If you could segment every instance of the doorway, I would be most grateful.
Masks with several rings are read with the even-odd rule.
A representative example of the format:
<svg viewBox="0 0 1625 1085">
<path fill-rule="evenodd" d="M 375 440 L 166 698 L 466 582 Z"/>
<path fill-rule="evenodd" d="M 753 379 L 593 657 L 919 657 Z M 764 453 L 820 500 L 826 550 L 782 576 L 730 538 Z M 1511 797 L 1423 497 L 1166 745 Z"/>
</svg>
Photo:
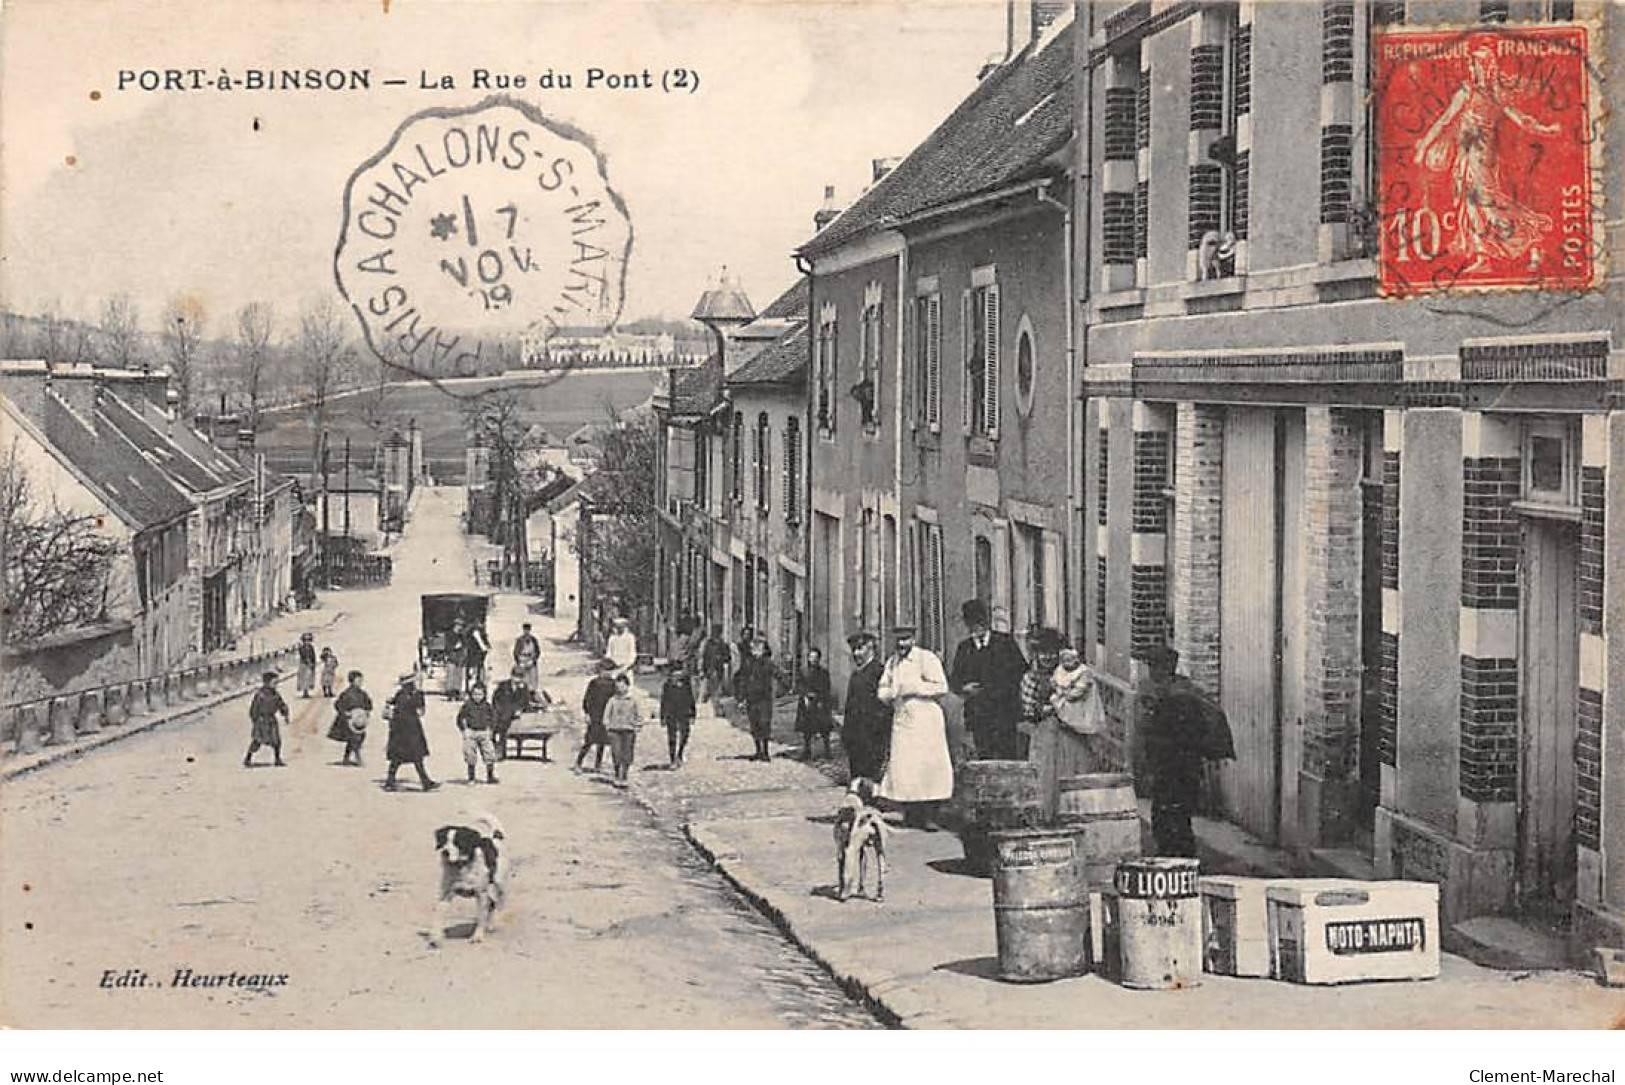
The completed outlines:
<svg viewBox="0 0 1625 1085">
<path fill-rule="evenodd" d="M 1517 892 L 1521 912 L 1565 924 L 1575 895 L 1577 853 L 1574 832 L 1576 796 L 1575 746 L 1577 726 L 1578 652 L 1577 601 L 1578 532 L 1574 523 L 1530 516 L 1524 520 L 1520 628 L 1520 747 Z"/>
</svg>

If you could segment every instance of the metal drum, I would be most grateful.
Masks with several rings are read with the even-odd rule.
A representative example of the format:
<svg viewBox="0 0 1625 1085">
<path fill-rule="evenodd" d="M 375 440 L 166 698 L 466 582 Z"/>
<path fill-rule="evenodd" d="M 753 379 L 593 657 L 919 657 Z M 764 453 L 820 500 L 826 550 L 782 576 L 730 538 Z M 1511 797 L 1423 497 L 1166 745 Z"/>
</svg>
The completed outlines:
<svg viewBox="0 0 1625 1085">
<path fill-rule="evenodd" d="M 989 835 L 993 831 L 1039 827 L 1042 819 L 1037 768 L 1026 761 L 986 760 L 966 762 L 956 770 L 954 803 L 960 823 L 959 833 L 968 865 L 979 875 L 986 876 L 992 870 L 993 848 Z"/>
<path fill-rule="evenodd" d="M 1198 861 L 1190 858 L 1150 857 L 1121 862 L 1107 897 L 1107 953 L 1114 977 L 1125 987 L 1144 989 L 1179 989 L 1198 985 L 1203 963 L 1203 940 Z"/>
<path fill-rule="evenodd" d="M 996 831 L 990 834 L 994 850 L 993 895 L 1000 978 L 1013 982 L 1045 982 L 1086 973 L 1090 958 L 1088 890 L 1077 832 L 1063 829 Z"/>
</svg>

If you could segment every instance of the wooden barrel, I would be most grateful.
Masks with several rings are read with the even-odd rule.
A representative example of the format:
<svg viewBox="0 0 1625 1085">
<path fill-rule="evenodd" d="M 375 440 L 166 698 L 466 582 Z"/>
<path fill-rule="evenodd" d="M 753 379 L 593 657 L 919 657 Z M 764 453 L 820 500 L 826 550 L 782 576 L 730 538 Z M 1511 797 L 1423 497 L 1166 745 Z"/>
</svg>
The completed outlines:
<svg viewBox="0 0 1625 1085">
<path fill-rule="evenodd" d="M 1071 776 L 1060 780 L 1057 803 L 1057 824 L 1078 830 L 1089 885 L 1101 889 L 1110 884 L 1118 863 L 1141 855 L 1141 826 L 1132 775 L 1123 773 L 1101 773 Z"/>
<path fill-rule="evenodd" d="M 1042 819 L 1037 768 L 1025 761 L 988 760 L 965 762 L 956 773 L 954 802 L 960 824 L 960 836 L 967 862 L 975 873 L 985 876 L 991 873 L 993 854 L 989 833 L 1001 830 L 1038 828 Z"/>
<path fill-rule="evenodd" d="M 1193 987 L 1200 982 L 1203 960 L 1203 938 L 1198 861 L 1191 858 L 1149 857 L 1124 861 L 1118 867 L 1113 886 L 1107 893 L 1107 958 L 1111 973 L 1124 987 L 1144 989 L 1173 989 Z"/>
<path fill-rule="evenodd" d="M 1088 889 L 1077 831 L 1064 829 L 994 831 L 990 834 L 994 850 L 993 893 L 1000 978 L 1013 982 L 1045 982 L 1086 973 L 1090 955 Z"/>
</svg>

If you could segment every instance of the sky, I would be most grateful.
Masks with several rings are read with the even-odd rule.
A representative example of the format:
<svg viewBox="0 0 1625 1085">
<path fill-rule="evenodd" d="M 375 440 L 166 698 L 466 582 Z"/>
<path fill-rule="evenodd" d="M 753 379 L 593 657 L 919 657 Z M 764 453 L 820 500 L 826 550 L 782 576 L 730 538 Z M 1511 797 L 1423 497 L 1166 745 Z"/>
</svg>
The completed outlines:
<svg viewBox="0 0 1625 1085">
<path fill-rule="evenodd" d="M 623 318 L 685 315 L 724 264 L 760 309 L 796 278 L 790 252 L 808 237 L 826 183 L 847 203 L 869 182 L 872 158 L 905 154 L 971 90 L 982 62 L 1003 50 L 1006 14 L 999 0 L 782 3 L 764 0 L 529 2 L 155 0 L 141 5 L 62 0 L 6 0 L 0 22 L 0 301 L 12 311 L 39 312 L 54 303 L 67 315 L 92 320 L 107 295 L 129 293 L 150 330 L 167 300 L 183 292 L 202 303 L 211 335 L 228 335 L 232 312 L 251 299 L 272 302 L 285 328 L 303 303 L 333 288 L 332 265 L 345 184 L 354 169 L 385 146 L 398 124 L 421 108 L 470 106 L 490 93 L 471 87 L 473 69 L 527 75 L 532 84 L 512 94 L 594 139 L 635 229 Z M 353 91 L 155 90 L 120 85 L 120 71 L 195 69 L 237 77 L 252 69 L 371 69 L 373 89 Z M 584 88 L 587 68 L 632 72 L 688 69 L 700 77 L 695 93 Z M 548 70 L 574 75 L 573 89 L 538 90 L 534 79 Z M 419 89 L 448 74 L 456 90 Z M 382 87 L 385 78 L 407 79 L 405 87 Z"/>
</svg>

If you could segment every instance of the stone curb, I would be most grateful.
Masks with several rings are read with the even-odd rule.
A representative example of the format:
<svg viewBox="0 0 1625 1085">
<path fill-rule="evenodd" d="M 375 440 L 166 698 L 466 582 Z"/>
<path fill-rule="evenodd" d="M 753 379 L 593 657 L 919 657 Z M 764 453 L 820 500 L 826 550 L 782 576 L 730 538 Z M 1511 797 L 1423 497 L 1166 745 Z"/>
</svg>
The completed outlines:
<svg viewBox="0 0 1625 1085">
<path fill-rule="evenodd" d="M 161 715 L 86 735 L 70 745 L 47 746 L 34 755 L 8 755 L 4 762 L 0 762 L 0 782 L 8 782 L 47 767 L 76 759 L 85 754 L 133 735 L 150 731 L 167 724 L 181 721 L 253 693 L 258 685 L 247 685 L 243 689 L 213 694 L 167 715 Z M 329 629 L 348 614 L 340 609 L 321 629 Z M 27 764 L 11 764 L 21 756 L 32 756 Z M 279 683 L 294 677 L 291 673 L 280 676 Z"/>
<path fill-rule="evenodd" d="M 793 921 L 765 895 L 752 887 L 753 878 L 749 866 L 738 853 L 725 850 L 711 840 L 704 824 L 687 823 L 683 827 L 684 837 L 707 862 L 806 956 L 820 967 L 851 997 L 865 1005 L 886 1027 L 901 1029 L 916 1027 L 939 1012 L 929 1007 L 904 1008 L 896 995 L 903 994 L 907 999 L 906 988 L 895 976 L 869 981 L 859 976 L 855 968 L 821 951 L 797 930 Z M 876 992 L 889 984 L 893 990 L 883 995 Z"/>
</svg>

